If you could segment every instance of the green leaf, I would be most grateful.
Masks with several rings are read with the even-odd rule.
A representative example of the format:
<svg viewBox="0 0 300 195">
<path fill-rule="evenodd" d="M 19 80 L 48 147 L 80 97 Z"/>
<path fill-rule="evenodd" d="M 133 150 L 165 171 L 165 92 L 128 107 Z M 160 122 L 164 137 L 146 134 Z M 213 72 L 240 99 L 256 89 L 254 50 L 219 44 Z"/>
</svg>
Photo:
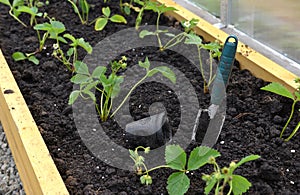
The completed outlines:
<svg viewBox="0 0 300 195">
<path fill-rule="evenodd" d="M 156 34 L 153 32 L 151 32 L 147 30 L 142 30 L 139 34 L 140 39 L 141 38 L 144 38 L 145 36 L 154 35 Z"/>
<path fill-rule="evenodd" d="M 10 7 L 11 7 L 11 5 L 9 1 L 10 0 L 0 0 L 0 3 L 2 3 Z"/>
<path fill-rule="evenodd" d="M 95 68 L 92 74 L 92 77 L 98 79 L 100 79 L 102 75 L 104 75 L 107 69 L 107 68 L 103 66 L 99 66 Z"/>
<path fill-rule="evenodd" d="M 68 33 L 67 33 L 62 36 L 70 40 L 74 43 L 78 42 L 77 41 L 76 38 L 72 35 Z"/>
<path fill-rule="evenodd" d="M 14 6 L 14 8 L 19 6 L 24 5 L 24 0 L 14 0 L 12 6 L 13 8 Z"/>
<path fill-rule="evenodd" d="M 250 155 L 248 156 L 247 156 L 242 159 L 236 164 L 236 168 L 247 162 L 259 159 L 261 157 L 258 155 Z"/>
<path fill-rule="evenodd" d="M 46 22 L 47 23 L 37 24 L 34 26 L 34 30 L 38 30 L 49 31 L 51 29 L 51 25 L 50 24 Z"/>
<path fill-rule="evenodd" d="M 120 85 L 124 80 L 124 78 L 120 76 L 115 79 L 115 83 L 113 87 L 112 93 L 111 94 L 111 98 L 113 98 L 117 97 L 121 89 Z"/>
<path fill-rule="evenodd" d="M 95 23 L 95 29 L 96 31 L 100 31 L 103 30 L 107 23 L 108 23 L 108 19 L 106 18 L 98 18 Z"/>
<path fill-rule="evenodd" d="M 82 92 L 90 97 L 93 101 L 94 103 L 96 100 L 96 98 L 94 93 L 88 90 L 86 90 L 82 91 Z"/>
<path fill-rule="evenodd" d="M 55 32 L 57 35 L 65 31 L 66 29 L 63 23 L 59 21 L 50 21 L 51 27 L 54 33 Z M 50 33 L 51 35 L 51 32 Z"/>
<path fill-rule="evenodd" d="M 12 54 L 12 57 L 15 61 L 19 61 L 27 59 L 27 57 L 21 52 L 16 52 Z"/>
<path fill-rule="evenodd" d="M 82 38 L 79 38 L 78 41 L 78 45 L 82 47 L 84 49 L 90 54 L 92 53 L 92 49 L 93 50 L 91 45 Z"/>
<path fill-rule="evenodd" d="M 89 12 L 89 10 L 90 6 L 86 0 L 79 0 L 79 4 L 82 11 L 84 13 L 88 14 Z"/>
<path fill-rule="evenodd" d="M 71 82 L 77 84 L 79 84 L 87 82 L 89 80 L 89 76 L 84 75 L 80 74 L 78 74 L 74 75 L 71 79 Z"/>
<path fill-rule="evenodd" d="M 185 41 L 185 44 L 190 44 L 201 45 L 202 43 L 202 39 L 197 35 L 193 33 L 188 34 L 186 35 L 187 37 Z"/>
<path fill-rule="evenodd" d="M 148 70 L 150 67 L 150 63 L 148 58 L 147 56 L 144 62 L 140 61 L 138 63 L 139 66 Z"/>
<path fill-rule="evenodd" d="M 124 6 L 123 9 L 126 15 L 130 15 L 131 11 L 129 6 Z"/>
<path fill-rule="evenodd" d="M 19 6 L 17 10 L 18 12 L 22 12 L 27 13 L 31 15 L 36 15 L 37 13 L 37 8 L 35 7 L 29 8 L 31 7 L 23 6 Z"/>
<path fill-rule="evenodd" d="M 274 82 L 272 83 L 271 83 L 266 86 L 261 88 L 261 90 L 269 91 L 270 92 L 286 97 L 294 100 L 294 97 L 292 93 L 285 87 L 282 84 Z"/>
<path fill-rule="evenodd" d="M 74 51 L 74 50 L 73 46 L 72 48 L 69 48 L 67 52 L 67 56 L 69 56 L 69 57 L 73 55 Z"/>
<path fill-rule="evenodd" d="M 80 61 L 76 61 L 74 65 L 75 69 L 75 72 L 79 74 L 82 74 L 89 75 L 89 72 L 87 64 L 84 63 Z"/>
<path fill-rule="evenodd" d="M 29 57 L 28 60 L 32 62 L 37 65 L 39 64 L 39 60 L 33 55 Z"/>
<path fill-rule="evenodd" d="M 181 195 L 185 194 L 188 190 L 190 185 L 190 180 L 186 175 L 184 172 L 175 172 L 170 175 L 167 182 L 167 189 L 169 194 L 172 195 Z"/>
<path fill-rule="evenodd" d="M 53 39 L 56 39 L 63 43 L 67 44 L 67 42 L 64 38 L 60 36 L 57 36 Z M 51 38 L 50 36 L 49 38 Z"/>
<path fill-rule="evenodd" d="M 150 77 L 159 72 L 164 76 L 170 80 L 171 82 L 175 84 L 176 82 L 176 77 L 175 73 L 168 67 L 166 66 L 158 66 L 160 67 L 156 67 L 149 71 L 148 76 Z"/>
<path fill-rule="evenodd" d="M 117 14 L 113 15 L 110 19 L 110 21 L 117 23 L 122 23 L 127 24 L 127 21 L 123 16 Z"/>
<path fill-rule="evenodd" d="M 251 186 L 251 184 L 246 178 L 239 175 L 233 175 L 232 178 L 232 186 L 233 194 L 236 195 L 242 195 L 244 193 L 248 191 L 248 190 Z"/>
<path fill-rule="evenodd" d="M 76 91 L 72 91 L 69 97 L 69 99 L 68 104 L 71 105 L 74 103 L 79 96 L 80 95 L 80 91 L 78 90 L 74 90 Z"/>
<path fill-rule="evenodd" d="M 206 186 L 204 190 L 206 191 L 204 191 L 205 195 L 208 195 L 216 184 L 217 183 L 217 179 L 214 177 L 213 176 L 211 180 L 210 178 L 210 180 L 206 182 Z"/>
<path fill-rule="evenodd" d="M 188 169 L 189 171 L 194 170 L 196 170 L 208 163 L 208 159 L 211 157 L 217 158 L 216 157 L 220 156 L 220 154 L 218 151 L 208 147 L 204 146 L 200 146 L 193 149 L 189 157 L 188 164 Z"/>
<path fill-rule="evenodd" d="M 104 15 L 105 16 L 108 18 L 110 16 L 111 12 L 109 7 L 104 7 L 106 8 L 102 8 L 102 12 Z"/>
<path fill-rule="evenodd" d="M 184 170 L 186 165 L 186 154 L 184 150 L 178 145 L 169 145 L 166 147 L 165 156 L 166 163 L 169 167 L 170 165 L 170 168 L 178 170 Z"/>
</svg>

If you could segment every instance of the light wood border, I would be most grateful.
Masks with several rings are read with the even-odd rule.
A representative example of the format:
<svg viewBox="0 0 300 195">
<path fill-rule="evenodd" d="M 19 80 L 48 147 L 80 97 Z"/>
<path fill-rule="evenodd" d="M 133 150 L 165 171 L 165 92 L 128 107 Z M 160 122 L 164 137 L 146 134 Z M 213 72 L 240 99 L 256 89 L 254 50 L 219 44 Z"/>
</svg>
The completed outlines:
<svg viewBox="0 0 300 195">
<path fill-rule="evenodd" d="M 59 194 L 64 195 L 69 194 L 59 173 L 53 161 L 41 135 L 30 112 L 14 78 L 0 49 L 0 119 L 6 135 L 8 143 L 14 157 L 15 162 L 26 193 L 26 194 L 31 195 L 53 194 L 57 195 Z"/>
<path fill-rule="evenodd" d="M 15 160 L 25 190 L 28 195 L 53 194 L 69 194 L 56 167 L 33 119 L 20 91 L 6 62 L 0 49 L 0 119 L 5 131 L 9 145 Z M 236 58 L 240 62 L 241 68 L 250 70 L 254 75 L 267 81 L 276 81 L 282 83 L 291 90 L 295 90 L 296 86 L 293 81 L 296 76 L 272 61 L 268 59 L 242 43 L 239 43 Z M 175 7 L 178 11 L 166 13 L 179 20 L 189 20 L 196 17 L 200 21 L 196 29 L 197 33 L 202 36 L 208 41 L 213 41 L 218 40 L 222 42 L 226 39 L 228 35 L 184 8 L 170 0 L 155 0 L 168 6 Z"/>
</svg>

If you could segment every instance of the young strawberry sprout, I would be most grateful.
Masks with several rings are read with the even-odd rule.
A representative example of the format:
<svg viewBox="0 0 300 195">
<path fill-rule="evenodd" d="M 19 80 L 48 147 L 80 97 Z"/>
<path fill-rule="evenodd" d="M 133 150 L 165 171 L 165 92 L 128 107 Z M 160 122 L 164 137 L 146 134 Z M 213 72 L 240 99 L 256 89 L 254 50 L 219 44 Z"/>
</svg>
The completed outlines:
<svg viewBox="0 0 300 195">
<path fill-rule="evenodd" d="M 220 169 L 215 158 L 221 155 L 217 150 L 204 146 L 200 146 L 193 149 L 188 159 L 184 150 L 178 145 L 167 145 L 165 152 L 165 156 L 166 164 L 154 167 L 155 168 L 148 169 L 145 163 L 145 158 L 138 153 L 138 149 L 144 150 L 145 155 L 150 152 L 150 148 L 148 147 L 139 146 L 133 150 L 129 150 L 130 157 L 134 162 L 134 169 L 139 176 L 140 174 L 140 180 L 142 184 L 150 185 L 153 181 L 149 173 L 160 168 L 169 168 L 175 170 L 169 177 L 167 183 L 167 190 L 170 195 L 182 195 L 186 193 L 190 186 L 190 180 L 187 175 L 190 171 L 197 170 L 207 164 L 211 164 L 214 165 L 214 171 L 210 175 L 206 174 L 203 174 L 202 179 L 206 182 L 205 193 L 208 195 L 215 186 L 215 195 L 224 195 L 226 186 L 229 185 L 228 195 L 232 194 L 241 194 L 246 192 L 252 184 L 247 179 L 239 175 L 233 174 L 234 171 L 244 163 L 258 159 L 261 156 L 255 155 L 249 155 L 237 163 L 231 161 L 229 168 L 225 167 Z"/>
<path fill-rule="evenodd" d="M 287 127 L 291 121 L 295 111 L 295 107 L 297 102 L 300 102 L 300 85 L 294 93 L 290 92 L 286 87 L 279 83 L 273 82 L 275 83 L 270 83 L 270 84 L 260 89 L 271 92 L 290 99 L 293 101 L 291 108 L 291 111 L 289 117 L 281 131 L 280 136 L 281 139 Z M 300 122 L 298 122 L 298 123 L 290 135 L 285 139 L 283 140 L 288 141 L 296 134 L 300 127 Z M 295 81 L 296 83 L 300 83 L 300 78 L 296 78 Z M 299 111 L 300 113 L 300 108 Z"/>
<path fill-rule="evenodd" d="M 123 105 L 137 86 L 141 84 L 145 79 L 151 77 L 156 74 L 160 73 L 174 83 L 176 82 L 176 76 L 173 71 L 169 68 L 165 66 L 160 66 L 150 69 L 150 62 L 146 56 L 145 62 L 139 61 L 139 66 L 146 69 L 146 73 L 144 77 L 139 80 L 130 90 L 122 101 L 112 114 L 110 114 L 113 104 L 114 100 L 118 95 L 121 89 L 120 85 L 124 80 L 124 76 L 118 76 L 118 71 L 127 67 L 127 59 L 124 55 L 121 60 L 117 61 L 113 61 L 110 65 L 111 65 L 111 74 L 107 76 L 105 75 L 107 68 L 103 66 L 98 66 L 90 75 L 87 65 L 81 62 L 77 62 L 75 65 L 75 75 L 71 78 L 71 82 L 80 85 L 80 89 L 73 91 L 70 95 L 69 100 L 69 104 L 73 104 L 78 97 L 80 96 L 86 99 L 92 99 L 95 105 L 101 120 L 106 121 L 110 117 L 114 116 Z M 97 104 L 96 97 L 92 90 L 96 90 L 100 92 L 100 105 Z M 98 87 L 102 84 L 102 88 Z"/>
</svg>

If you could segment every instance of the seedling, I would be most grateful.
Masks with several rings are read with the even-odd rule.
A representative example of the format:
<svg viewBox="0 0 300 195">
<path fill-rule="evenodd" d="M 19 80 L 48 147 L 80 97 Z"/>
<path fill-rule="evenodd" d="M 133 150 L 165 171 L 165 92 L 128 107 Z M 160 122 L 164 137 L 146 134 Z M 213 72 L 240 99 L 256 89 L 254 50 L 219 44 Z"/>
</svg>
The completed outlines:
<svg viewBox="0 0 300 195">
<path fill-rule="evenodd" d="M 225 189 L 228 184 L 229 186 L 229 190 L 226 194 L 230 194 L 239 195 L 244 193 L 248 191 L 252 184 L 244 177 L 240 175 L 233 174 L 234 171 L 244 163 L 258 159 L 261 156 L 257 155 L 250 155 L 246 157 L 245 157 L 237 163 L 233 160 L 230 164 L 229 167 L 225 167 L 221 169 L 217 163 L 215 158 L 214 157 L 210 157 L 208 161 L 208 163 L 213 165 L 214 167 L 214 171 L 213 173 L 209 175 L 207 174 L 203 174 L 202 179 L 206 182 L 205 193 L 207 195 L 211 192 L 215 186 L 215 190 L 214 194 L 217 195 L 222 195 L 225 193 Z"/>
<path fill-rule="evenodd" d="M 168 49 L 184 41 L 185 44 L 190 45 L 195 45 L 197 49 L 201 74 L 204 81 L 204 93 L 209 93 L 209 88 L 215 78 L 215 74 L 213 72 L 213 62 L 214 58 L 220 58 L 221 54 L 221 46 L 218 41 L 205 44 L 199 36 L 194 33 L 193 28 L 198 24 L 198 20 L 194 19 L 187 21 L 182 21 L 181 23 L 184 28 L 184 32 L 182 32 L 176 35 L 171 34 L 166 31 L 159 30 L 159 18 L 158 18 L 156 27 L 156 31 L 152 32 L 146 30 L 142 30 L 139 35 L 140 38 L 144 38 L 145 36 L 149 36 L 153 35 L 157 37 L 159 47 L 161 51 Z M 202 57 L 201 52 L 202 49 L 208 50 L 209 54 L 209 71 L 208 78 L 206 78 L 204 69 L 204 65 L 202 61 Z M 164 45 L 163 45 L 159 35 L 160 33 L 164 33 L 168 36 L 173 37 Z M 172 10 L 172 8 L 158 8 L 156 9 L 168 10 Z"/>
<path fill-rule="evenodd" d="M 281 139 L 283 135 L 292 118 L 294 114 L 295 108 L 296 103 L 300 101 L 300 85 L 294 93 L 290 92 L 287 88 L 279 83 L 273 82 L 275 83 L 270 83 L 270 84 L 260 89 L 271 92 L 279 95 L 290 99 L 293 101 L 290 114 L 288 119 L 286 123 L 281 131 L 280 136 Z M 300 127 L 300 123 L 299 121 L 297 125 L 292 132 L 288 137 L 289 138 L 284 139 L 285 141 L 289 141 L 296 133 Z M 300 83 L 300 78 L 295 79 L 296 84 L 297 83 Z"/>
<path fill-rule="evenodd" d="M 111 116 L 114 116 L 116 113 L 122 106 L 126 101 L 135 88 L 139 85 L 146 79 L 153 76 L 158 73 L 161 73 L 164 77 L 168 78 L 171 82 L 175 84 L 176 82 L 176 76 L 172 70 L 166 66 L 159 66 L 152 69 L 150 69 L 150 63 L 148 58 L 147 56 L 144 62 L 140 61 L 139 61 L 138 65 L 143 68 L 145 68 L 146 72 L 145 76 L 138 81 L 132 88 L 128 93 L 119 106 L 112 114 Z"/>
<path fill-rule="evenodd" d="M 107 68 L 103 66 L 98 66 L 90 75 L 88 68 L 86 64 L 82 62 L 76 62 L 74 67 L 76 74 L 71 78 L 71 82 L 80 85 L 80 89 L 73 91 L 70 95 L 69 100 L 69 104 L 73 104 L 79 95 L 85 99 L 92 99 L 95 105 L 101 120 L 105 122 L 108 118 L 113 104 L 113 99 L 119 95 L 120 89 L 120 85 L 124 80 L 123 76 L 118 76 L 117 73 L 120 69 L 125 69 L 127 65 L 125 55 L 121 60 L 112 62 L 110 68 L 111 66 L 111 71 L 110 75 L 106 76 L 105 74 L 107 70 Z M 101 94 L 99 99 L 100 105 L 98 106 L 95 95 L 91 90 L 97 90 Z M 101 84 L 102 88 L 98 86 Z"/>
<path fill-rule="evenodd" d="M 82 47 L 88 54 L 91 54 L 92 52 L 92 46 L 82 38 L 76 38 L 72 35 L 67 33 L 68 34 L 64 34 L 63 37 L 68 39 L 72 42 L 69 45 L 70 47 L 66 53 L 66 55 L 57 43 L 53 45 L 54 50 L 52 54 L 55 57 L 66 66 L 69 70 L 73 72 L 74 70 L 73 62 L 74 63 L 78 61 L 78 47 Z"/>
<path fill-rule="evenodd" d="M 20 61 L 27 60 L 31 62 L 32 62 L 37 65 L 39 64 L 39 60 L 33 55 L 36 53 L 25 54 L 22 52 L 15 52 L 14 54 L 13 52 L 12 58 L 16 61 Z"/>
<path fill-rule="evenodd" d="M 96 31 L 100 31 L 104 29 L 108 22 L 109 21 L 116 23 L 122 23 L 127 24 L 127 23 L 126 19 L 122 16 L 118 14 L 112 15 L 111 17 L 111 11 L 109 7 L 104 7 L 106 8 L 102 8 L 102 12 L 103 14 L 102 16 L 95 19 L 92 23 L 95 22 L 95 27 L 94 27 Z"/>
<path fill-rule="evenodd" d="M 43 49 L 45 42 L 48 38 L 56 40 L 56 42 L 59 46 L 60 41 L 61 42 L 66 44 L 67 42 L 61 35 L 66 29 L 63 23 L 59 21 L 53 20 L 55 19 L 50 19 L 50 22 L 46 22 L 41 24 L 38 24 L 34 26 L 34 29 L 40 31 L 45 31 L 45 32 L 42 39 L 40 41 L 39 51 L 41 51 Z"/>
<path fill-rule="evenodd" d="M 30 25 L 32 26 L 34 22 L 37 19 L 34 19 L 38 16 L 41 17 L 42 15 L 43 14 L 38 12 L 38 7 L 33 5 L 32 2 L 28 6 L 24 4 L 24 0 L 14 0 L 11 5 L 10 0 L 0 0 L 0 3 L 2 3 L 10 7 L 9 14 L 10 15 L 21 24 L 25 27 L 27 27 L 27 25 L 22 21 L 18 18 L 21 13 L 26 13 L 31 15 L 30 21 Z"/>
<path fill-rule="evenodd" d="M 191 44 L 196 45 L 198 53 L 199 63 L 201 75 L 204 81 L 204 87 L 203 85 L 204 93 L 208 93 L 209 92 L 209 88 L 213 81 L 215 77 L 215 75 L 213 72 L 213 62 L 214 58 L 220 58 L 221 54 L 220 48 L 221 50 L 221 44 L 220 46 L 219 42 L 214 42 L 208 43 L 206 44 L 202 43 L 202 39 L 200 37 L 193 33 L 188 33 L 185 42 L 185 44 Z M 206 78 L 203 64 L 202 59 L 201 50 L 203 49 L 208 50 L 209 54 L 209 71 L 208 78 Z"/>
<path fill-rule="evenodd" d="M 114 98 L 116 98 L 121 90 L 120 85 L 124 80 L 123 76 L 118 76 L 118 71 L 126 68 L 127 64 L 127 59 L 124 55 L 121 60 L 117 61 L 113 61 L 110 65 L 111 65 L 111 73 L 107 76 L 105 75 L 107 68 L 103 66 L 98 66 L 90 75 L 87 65 L 81 62 L 75 63 L 75 70 L 76 74 L 71 78 L 71 82 L 75 83 L 80 85 L 80 89 L 73 91 L 70 95 L 69 100 L 69 104 L 73 104 L 79 96 L 83 97 L 85 99 L 92 99 L 95 105 L 101 120 L 106 121 L 109 116 L 111 117 L 115 115 L 129 97 L 133 90 L 147 78 L 152 76 L 156 74 L 156 73 L 160 73 L 164 76 L 169 79 L 174 83 L 176 82 L 176 77 L 174 73 L 169 68 L 165 66 L 161 66 L 154 68 L 150 70 L 150 63 L 147 57 L 145 62 L 139 62 L 139 66 L 140 66 L 146 69 L 146 75 L 139 81 L 135 84 L 114 112 L 110 115 L 110 112 L 112 108 Z M 96 101 L 96 97 L 92 90 L 96 90 L 100 92 L 100 97 L 99 99 L 100 105 L 99 107 Z M 101 84 L 103 88 L 98 88 L 99 84 Z"/>
<path fill-rule="evenodd" d="M 82 24 L 87 24 L 88 22 L 90 6 L 88 2 L 85 0 L 68 0 L 68 1 L 72 6 L 75 12 L 78 16 Z"/>
<path fill-rule="evenodd" d="M 215 195 L 223 195 L 224 189 L 228 183 L 230 187 L 230 191 L 226 194 L 231 194 L 232 191 L 235 194 L 240 194 L 246 192 L 251 185 L 251 183 L 245 178 L 241 176 L 233 174 L 234 170 L 243 164 L 249 161 L 254 160 L 260 157 L 257 155 L 251 155 L 243 159 L 237 164 L 233 162 L 230 164 L 230 168 L 223 168 L 221 172 L 218 165 L 214 159 L 221 155 L 218 151 L 205 146 L 201 146 L 194 148 L 190 154 L 189 158 L 187 160 L 187 155 L 183 149 L 178 145 L 167 145 L 165 152 L 165 158 L 166 164 L 162 165 L 149 169 L 147 167 L 145 162 L 145 158 L 138 153 L 139 148 L 140 149 L 144 150 L 145 155 L 150 152 L 150 147 L 145 147 L 140 146 L 133 150 L 129 150 L 130 156 L 134 163 L 134 168 L 137 174 L 140 175 L 140 180 L 142 184 L 148 185 L 152 184 L 152 177 L 148 174 L 152 171 L 162 168 L 170 168 L 175 171 L 168 177 L 167 186 L 168 193 L 171 195 L 181 195 L 185 194 L 188 190 L 190 185 L 190 180 L 187 175 L 190 171 L 197 170 L 207 164 L 213 164 L 215 167 L 215 171 L 210 175 L 204 175 L 202 179 L 205 179 L 207 185 L 205 189 L 205 194 L 208 194 L 213 188 L 216 185 Z M 220 181 L 224 180 L 222 186 L 220 186 Z"/>
</svg>

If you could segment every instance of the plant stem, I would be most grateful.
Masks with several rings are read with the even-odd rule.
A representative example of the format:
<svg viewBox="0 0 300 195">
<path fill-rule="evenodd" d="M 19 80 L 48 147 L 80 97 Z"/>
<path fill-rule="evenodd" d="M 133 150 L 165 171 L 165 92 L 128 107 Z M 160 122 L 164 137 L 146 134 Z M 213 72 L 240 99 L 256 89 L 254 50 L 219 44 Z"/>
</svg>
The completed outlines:
<svg viewBox="0 0 300 195">
<path fill-rule="evenodd" d="M 287 127 L 292 118 L 294 111 L 295 103 L 296 105 L 297 101 L 295 99 L 292 105 L 291 112 L 288 120 L 282 130 L 280 136 L 281 139 L 283 135 L 283 134 Z"/>
<path fill-rule="evenodd" d="M 205 78 L 203 66 L 201 54 L 201 47 L 197 45 L 198 53 L 199 63 L 201 74 L 201 75 L 204 81 L 204 87 L 206 87 L 206 83 L 207 83 Z"/>
<path fill-rule="evenodd" d="M 117 108 L 111 115 L 111 117 L 114 116 L 123 105 L 126 101 L 135 88 L 143 82 L 148 76 L 148 71 L 147 74 L 139 81 L 133 86 L 126 96 L 121 103 Z"/>
<path fill-rule="evenodd" d="M 12 6 L 9 12 L 9 16 L 10 15 L 16 20 L 20 23 L 25 27 L 26 27 L 28 26 L 24 23 L 17 17 L 12 13 L 13 10 Z"/>
<path fill-rule="evenodd" d="M 177 35 L 170 40 L 164 45 L 166 46 L 163 46 L 163 48 L 164 50 L 172 47 L 181 42 L 185 36 L 184 37 L 185 33 L 183 33 L 185 32 L 181 33 Z M 172 44 L 171 44 L 175 39 L 179 39 L 176 41 Z M 181 36 L 183 37 L 180 37 Z"/>
<path fill-rule="evenodd" d="M 163 48 L 159 34 L 159 22 L 161 13 L 158 13 L 158 15 L 156 23 L 156 31 L 157 33 L 156 34 L 158 41 L 160 49 L 162 49 Z"/>
<path fill-rule="evenodd" d="M 229 180 L 230 188 L 227 194 L 228 195 L 230 195 L 233 189 L 232 186 L 233 186 L 232 183 L 232 179 L 230 182 Z"/>
<path fill-rule="evenodd" d="M 295 128 L 288 138 L 287 138 L 283 141 L 289 141 L 296 133 L 299 129 L 300 127 L 300 122 L 298 122 L 297 126 Z"/>
<path fill-rule="evenodd" d="M 161 165 L 150 169 L 146 171 L 145 170 L 145 174 L 149 174 L 148 173 L 157 169 L 164 168 L 170 168 L 170 166 L 166 165 Z M 184 171 L 183 169 L 182 171 Z"/>
</svg>

